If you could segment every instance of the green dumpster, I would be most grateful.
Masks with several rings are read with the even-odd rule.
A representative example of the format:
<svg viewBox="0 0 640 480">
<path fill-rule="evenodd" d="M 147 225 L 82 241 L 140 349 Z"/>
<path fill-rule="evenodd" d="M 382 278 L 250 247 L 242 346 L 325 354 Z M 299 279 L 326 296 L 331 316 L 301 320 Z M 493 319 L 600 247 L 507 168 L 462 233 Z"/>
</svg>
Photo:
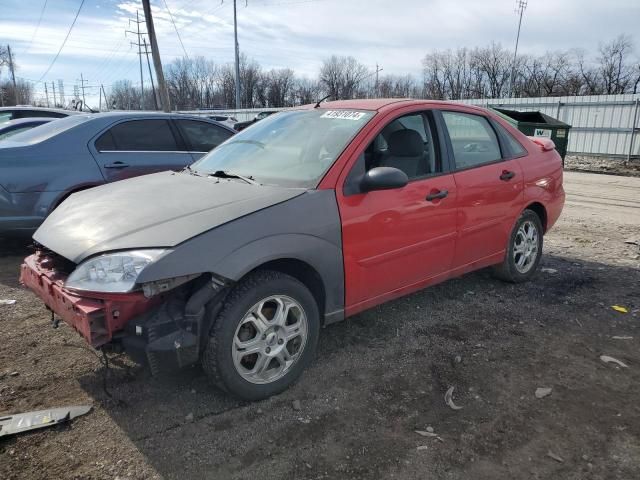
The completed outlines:
<svg viewBox="0 0 640 480">
<path fill-rule="evenodd" d="M 492 108 L 492 110 L 527 136 L 550 138 L 554 143 L 564 162 L 565 157 L 567 152 L 569 131 L 572 126 L 538 111 L 518 111 L 499 108 Z"/>
</svg>

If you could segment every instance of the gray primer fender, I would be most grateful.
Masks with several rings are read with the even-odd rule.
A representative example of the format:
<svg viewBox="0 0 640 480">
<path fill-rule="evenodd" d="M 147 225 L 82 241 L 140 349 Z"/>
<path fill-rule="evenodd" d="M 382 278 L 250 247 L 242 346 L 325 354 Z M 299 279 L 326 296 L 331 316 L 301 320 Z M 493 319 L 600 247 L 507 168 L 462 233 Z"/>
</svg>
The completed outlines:
<svg viewBox="0 0 640 480">
<path fill-rule="evenodd" d="M 209 272 L 237 281 L 253 269 L 269 261 L 281 259 L 295 259 L 305 262 L 316 270 L 323 281 L 326 297 L 324 308 L 326 323 L 341 320 L 344 315 L 344 273 L 340 219 L 334 190 L 310 190 L 299 196 L 232 221 L 179 244 L 164 256 L 143 270 L 138 278 L 139 284 L 184 275 Z"/>
</svg>

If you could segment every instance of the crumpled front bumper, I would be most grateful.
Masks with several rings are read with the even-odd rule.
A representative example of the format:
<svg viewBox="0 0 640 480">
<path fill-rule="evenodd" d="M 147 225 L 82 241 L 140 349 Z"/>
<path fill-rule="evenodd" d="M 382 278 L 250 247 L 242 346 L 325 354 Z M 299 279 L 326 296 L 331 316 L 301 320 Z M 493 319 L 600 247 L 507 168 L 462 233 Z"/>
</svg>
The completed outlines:
<svg viewBox="0 0 640 480">
<path fill-rule="evenodd" d="M 54 257 L 42 252 L 38 252 L 27 257 L 21 267 L 20 282 L 31 290 L 53 311 L 85 338 L 88 343 L 96 348 L 108 343 L 116 332 L 122 330 L 129 321 L 147 311 L 161 301 L 159 297 L 147 298 L 140 292 L 136 292 L 120 294 L 102 294 L 94 293 L 81 295 L 67 291 L 64 287 L 64 282 L 68 276 L 56 269 Z"/>
</svg>

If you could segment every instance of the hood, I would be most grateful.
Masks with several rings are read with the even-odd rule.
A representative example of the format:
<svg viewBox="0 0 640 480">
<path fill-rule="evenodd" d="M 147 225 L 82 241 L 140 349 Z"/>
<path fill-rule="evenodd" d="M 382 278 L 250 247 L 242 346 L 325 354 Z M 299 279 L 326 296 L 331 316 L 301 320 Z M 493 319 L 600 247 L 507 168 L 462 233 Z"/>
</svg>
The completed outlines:
<svg viewBox="0 0 640 480">
<path fill-rule="evenodd" d="M 73 194 L 51 213 L 33 236 L 38 243 L 76 263 L 96 253 L 115 250 L 161 247 L 172 247 L 199 234 L 241 217 L 300 195 L 304 190 L 269 186 L 251 185 L 238 180 L 196 176 L 185 173 L 164 172 L 112 183 Z"/>
</svg>

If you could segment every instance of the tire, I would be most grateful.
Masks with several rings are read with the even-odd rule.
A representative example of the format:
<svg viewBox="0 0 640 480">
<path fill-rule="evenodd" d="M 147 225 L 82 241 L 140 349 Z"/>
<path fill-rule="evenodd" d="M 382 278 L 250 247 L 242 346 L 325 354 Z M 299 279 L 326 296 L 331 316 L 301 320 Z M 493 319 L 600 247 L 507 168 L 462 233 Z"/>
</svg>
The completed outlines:
<svg viewBox="0 0 640 480">
<path fill-rule="evenodd" d="M 202 358 L 203 370 L 218 387 L 233 395 L 247 401 L 257 401 L 282 392 L 294 383 L 313 359 L 316 351 L 320 327 L 319 308 L 313 296 L 306 286 L 296 279 L 280 272 L 265 270 L 250 274 L 236 285 L 227 298 L 221 312 L 213 324 Z M 288 312 L 282 316 L 278 312 Z"/>
<path fill-rule="evenodd" d="M 510 236 L 505 257 L 502 263 L 494 267 L 494 274 L 502 280 L 514 283 L 521 283 L 530 280 L 535 273 L 538 267 L 541 258 L 543 246 L 543 229 L 541 221 L 537 214 L 534 211 L 526 209 L 521 215 L 516 222 Z M 529 253 L 529 260 L 523 259 L 523 254 L 526 258 L 526 253 L 517 253 L 515 249 L 522 249 L 526 252 L 531 252 L 530 248 L 535 248 L 535 257 L 531 260 L 530 258 L 534 253 Z M 529 244 L 523 243 L 523 235 L 528 237 Z M 535 233 L 527 235 L 528 232 L 533 232 L 535 228 Z M 535 240 L 531 237 L 535 236 Z"/>
</svg>

